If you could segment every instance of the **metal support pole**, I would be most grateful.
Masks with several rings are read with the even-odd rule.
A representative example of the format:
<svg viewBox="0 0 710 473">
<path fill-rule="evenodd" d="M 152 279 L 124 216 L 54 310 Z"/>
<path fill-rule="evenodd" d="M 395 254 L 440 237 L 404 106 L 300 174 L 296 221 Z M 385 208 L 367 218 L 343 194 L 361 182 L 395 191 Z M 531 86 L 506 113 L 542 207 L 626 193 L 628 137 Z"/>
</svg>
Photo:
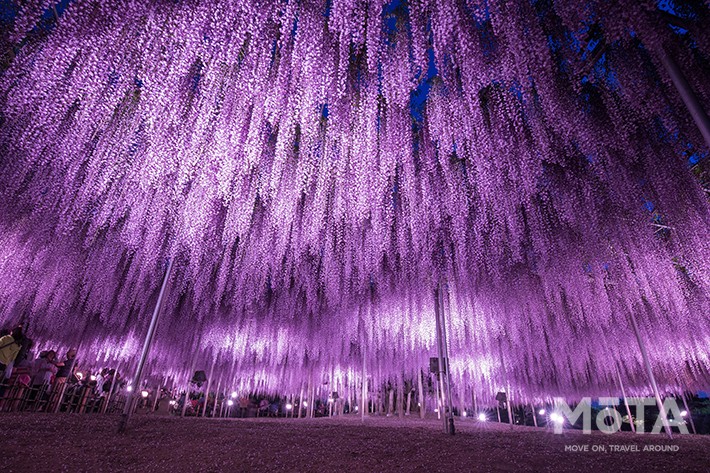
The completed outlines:
<svg viewBox="0 0 710 473">
<path fill-rule="evenodd" d="M 338 389 L 334 377 L 334 363 L 331 367 L 331 372 L 329 377 L 328 386 L 328 399 L 327 399 L 329 406 L 329 417 L 334 417 L 335 406 L 336 400 L 332 394 L 332 393 Z"/>
<path fill-rule="evenodd" d="M 217 356 L 215 353 L 211 367 L 210 372 L 205 391 L 205 401 L 203 407 L 202 416 L 200 417 L 205 417 L 208 403 L 210 390 L 212 382 L 212 379 L 217 358 Z"/>
<path fill-rule="evenodd" d="M 162 386 L 167 379 L 166 377 L 164 381 L 160 383 L 157 387 L 153 404 L 152 408 L 152 412 L 155 412 L 156 410 L 160 395 L 162 387 Z"/>
<path fill-rule="evenodd" d="M 694 434 L 697 434 L 696 428 L 694 422 L 691 411 L 690 411 L 685 394 L 681 392 L 681 395 L 686 413 L 687 417 L 689 420 Z"/>
<path fill-rule="evenodd" d="M 119 425 L 119 432 L 125 432 L 134 406 L 134 392 L 139 389 L 145 363 L 150 350 L 157 326 L 159 316 L 167 285 L 173 265 L 173 258 L 168 259 L 168 265 L 164 276 L 159 294 L 145 340 L 141 356 L 133 381 L 133 389 L 129 393 Z"/>
<path fill-rule="evenodd" d="M 352 398 L 353 394 L 352 385 L 352 381 L 350 377 L 350 375 L 348 375 L 347 390 L 347 404 L 349 411 L 349 413 L 352 413 L 353 409 L 353 400 Z M 343 415 L 344 413 L 344 405 L 343 407 Z"/>
<path fill-rule="evenodd" d="M 702 135 L 708 148 L 710 148 L 710 120 L 701 105 L 675 60 L 667 52 L 664 47 L 661 52 L 661 60 L 673 83 L 681 97 Z"/>
<path fill-rule="evenodd" d="M 424 420 L 426 411 L 424 394 L 423 385 L 423 376 L 422 371 L 420 368 L 418 371 L 418 388 L 419 410 L 420 418 Z"/>
<path fill-rule="evenodd" d="M 397 413 L 399 418 L 403 420 L 404 414 L 404 377 L 402 373 L 398 378 L 397 393 Z"/>
<path fill-rule="evenodd" d="M 475 391 L 475 386 L 472 386 L 471 390 L 472 392 L 472 402 L 473 412 L 476 417 L 478 414 L 477 403 Z"/>
<path fill-rule="evenodd" d="M 360 409 L 361 411 L 361 421 L 364 422 L 367 414 L 368 400 L 367 402 L 368 385 L 367 381 L 366 360 L 366 352 L 364 346 L 362 348 L 362 382 L 361 405 Z"/>
<path fill-rule="evenodd" d="M 446 324 L 446 312 L 449 307 L 449 302 L 448 289 L 445 283 L 441 280 L 439 295 L 441 299 L 440 306 L 440 315 L 442 335 L 442 344 L 444 357 L 446 361 L 446 398 L 448 410 L 448 432 L 451 436 L 455 434 L 454 417 L 451 382 L 450 367 L 450 361 L 448 351 L 447 333 Z"/>
<path fill-rule="evenodd" d="M 110 389 L 106 397 L 102 411 L 102 413 L 107 412 L 109 404 L 115 393 L 116 380 L 119 374 L 119 368 L 122 366 L 119 362 L 114 369 L 114 373 L 112 377 Z"/>
<path fill-rule="evenodd" d="M 311 374 L 311 378 L 309 384 L 310 395 L 309 400 L 308 411 L 308 415 L 309 419 L 314 417 L 315 399 L 315 385 L 314 387 L 312 372 Z"/>
<path fill-rule="evenodd" d="M 187 408 L 188 402 L 190 402 L 189 395 L 190 397 L 190 382 L 188 381 L 185 386 L 185 396 L 181 412 L 181 417 L 185 417 Z"/>
<path fill-rule="evenodd" d="M 303 401 L 304 389 L 304 385 L 302 380 L 301 382 L 299 399 L 298 412 L 297 418 L 300 419 L 302 415 Z"/>
<path fill-rule="evenodd" d="M 413 387 L 410 387 L 410 389 L 407 393 L 406 408 L 405 415 L 410 415 L 411 409 L 411 405 L 412 393 Z"/>
<path fill-rule="evenodd" d="M 669 438 L 672 438 L 672 434 L 670 426 L 657 385 L 651 366 L 644 342 L 640 334 L 634 314 L 630 312 L 629 316 L 642 356 L 643 360 L 657 404 L 663 425 Z"/>
<path fill-rule="evenodd" d="M 445 325 L 444 306 L 444 286 L 440 280 L 435 292 L 435 309 L 438 351 L 438 357 L 441 391 L 441 405 L 443 412 L 444 431 L 450 434 L 454 434 L 453 423 L 453 414 L 451 398 L 450 379 L 450 369 L 448 359 Z M 441 374 L 445 375 L 445 381 Z"/>
<path fill-rule="evenodd" d="M 514 417 L 513 411 L 512 398 L 512 392 L 510 388 L 510 386 L 508 386 L 507 391 L 507 404 L 508 410 L 509 424 L 512 428 L 514 421 L 513 417 Z"/>
<path fill-rule="evenodd" d="M 533 419 L 534 427 L 538 428 L 537 419 L 537 412 L 536 412 L 534 404 L 531 403 L 532 415 Z"/>
<path fill-rule="evenodd" d="M 220 376 L 215 393 L 215 400 L 211 416 L 212 418 L 217 417 L 219 412 L 217 408 L 219 400 L 220 390 L 222 382 L 222 376 Z M 224 398 L 221 403 L 224 404 Z"/>
<path fill-rule="evenodd" d="M 621 390 L 626 410 L 629 417 L 630 426 L 633 433 L 636 433 L 635 421 L 631 413 L 624 387 L 620 373 L 617 365 L 616 372 L 619 385 Z"/>
<path fill-rule="evenodd" d="M 442 399 L 442 390 L 441 373 L 437 372 L 436 375 L 435 393 L 436 397 L 436 405 L 435 410 L 437 414 L 437 419 L 441 420 L 442 418 L 443 403 Z M 445 415 L 444 417 L 444 427 L 445 433 L 448 429 L 445 420 Z"/>
</svg>

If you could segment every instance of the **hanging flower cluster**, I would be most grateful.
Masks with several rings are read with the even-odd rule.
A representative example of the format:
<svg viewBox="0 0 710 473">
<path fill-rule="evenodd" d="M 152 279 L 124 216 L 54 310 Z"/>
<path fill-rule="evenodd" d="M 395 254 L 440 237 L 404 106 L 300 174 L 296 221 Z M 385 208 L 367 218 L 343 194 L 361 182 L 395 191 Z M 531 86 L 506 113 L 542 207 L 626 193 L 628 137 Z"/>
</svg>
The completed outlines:
<svg viewBox="0 0 710 473">
<path fill-rule="evenodd" d="M 46 37 L 22 41 L 51 2 L 29 2 L 19 10 L 10 39 L 21 47 L 0 77 L 0 323 L 26 319 L 35 336 L 53 343 L 74 344 L 104 360 L 131 361 L 125 350 L 140 345 L 169 257 L 175 264 L 155 346 L 154 367 L 182 376 L 195 352 L 202 367 L 214 361 L 221 376 L 239 378 L 246 389 L 298 389 L 304 379 L 324 378 L 354 386 L 364 367 L 375 382 L 415 376 L 435 352 L 433 290 L 442 278 L 448 287 L 447 313 L 452 374 L 458 390 L 473 389 L 482 400 L 507 385 L 520 397 L 577 396 L 614 389 L 618 369 L 633 392 L 647 385 L 629 317 L 638 321 L 660 383 L 669 390 L 696 387 L 708 382 L 710 329 L 710 207 L 700 181 L 688 170 L 687 157 L 708 152 L 662 66 L 665 51 L 676 57 L 701 101 L 710 104 L 710 86 L 703 71 L 710 58 L 710 43 L 701 30 L 695 41 L 679 38 L 656 11 L 621 2 L 510 2 L 502 0 L 383 0 L 224 1 L 73 0 Z"/>
</svg>

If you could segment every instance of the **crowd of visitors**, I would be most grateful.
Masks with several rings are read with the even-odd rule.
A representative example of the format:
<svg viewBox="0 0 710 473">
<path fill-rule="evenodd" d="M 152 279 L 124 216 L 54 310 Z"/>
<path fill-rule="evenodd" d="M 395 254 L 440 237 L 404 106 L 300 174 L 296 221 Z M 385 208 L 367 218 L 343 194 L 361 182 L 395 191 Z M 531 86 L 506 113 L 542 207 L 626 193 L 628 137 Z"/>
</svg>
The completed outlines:
<svg viewBox="0 0 710 473">
<path fill-rule="evenodd" d="M 65 353 L 63 359 L 59 359 L 55 349 L 42 350 L 35 358 L 32 352 L 33 342 L 27 335 L 23 326 L 19 325 L 9 330 L 0 330 L 0 410 L 21 409 L 31 409 L 41 411 L 77 409 L 78 407 L 85 408 L 87 404 L 98 406 L 111 391 L 126 385 L 115 369 L 105 368 L 93 374 L 88 370 L 82 373 L 77 366 L 77 349 L 69 348 Z"/>
<path fill-rule="evenodd" d="M 116 370 L 108 367 L 92 372 L 87 369 L 80 370 L 77 361 L 77 349 L 68 348 L 61 359 L 55 349 L 43 350 L 35 358 L 32 353 L 33 341 L 26 335 L 23 325 L 0 331 L 0 410 L 27 409 L 42 411 L 76 410 L 81 409 L 105 410 L 101 405 L 111 394 L 125 388 L 127 383 Z M 142 397 L 137 407 L 152 410 L 159 409 L 161 399 L 170 399 L 169 411 L 176 414 L 217 416 L 244 417 L 275 417 L 288 415 L 293 406 L 288 407 L 285 399 L 242 395 L 239 399 L 225 394 L 205 393 L 205 380 L 192 381 L 189 393 L 175 391 L 171 392 L 163 387 L 156 399 L 154 390 L 141 390 Z M 316 415 L 325 413 L 325 407 L 319 404 L 315 411 Z M 187 407 L 182 408 L 187 398 Z"/>
</svg>

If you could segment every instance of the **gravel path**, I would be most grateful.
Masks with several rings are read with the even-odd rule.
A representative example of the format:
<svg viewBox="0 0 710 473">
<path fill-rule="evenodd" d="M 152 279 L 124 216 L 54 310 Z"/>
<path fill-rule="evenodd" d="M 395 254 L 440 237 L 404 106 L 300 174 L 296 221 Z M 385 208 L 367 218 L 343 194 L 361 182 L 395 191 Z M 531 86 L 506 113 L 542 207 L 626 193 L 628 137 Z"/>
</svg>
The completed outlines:
<svg viewBox="0 0 710 473">
<path fill-rule="evenodd" d="M 448 436 L 440 432 L 441 424 L 436 420 L 369 418 L 364 425 L 355 417 L 328 419 L 198 419 L 137 415 L 132 419 L 130 431 L 123 435 L 117 434 L 118 417 L 62 414 L 0 414 L 2 438 L 0 445 L 0 472 L 113 472 L 117 471 L 170 472 L 393 472 L 525 471 L 554 472 L 706 472 L 710 471 L 710 436 L 678 436 L 672 441 L 661 435 L 601 434 L 584 435 L 574 431 L 559 436 L 540 429 L 470 421 L 457 422 L 457 436 Z M 678 451 L 643 451 L 648 445 L 655 449 L 671 448 Z M 580 449 L 588 448 L 588 452 L 565 452 L 565 447 Z M 613 449 L 640 450 L 612 452 Z M 603 448 L 607 452 L 591 451 Z"/>
</svg>

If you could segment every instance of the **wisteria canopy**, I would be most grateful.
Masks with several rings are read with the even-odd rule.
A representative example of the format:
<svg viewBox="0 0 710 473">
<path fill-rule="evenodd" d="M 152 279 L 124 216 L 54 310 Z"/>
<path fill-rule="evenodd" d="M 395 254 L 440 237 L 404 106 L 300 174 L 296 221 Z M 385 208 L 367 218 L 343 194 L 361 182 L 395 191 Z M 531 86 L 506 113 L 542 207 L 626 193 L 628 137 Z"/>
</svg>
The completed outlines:
<svg viewBox="0 0 710 473">
<path fill-rule="evenodd" d="M 0 325 L 27 321 L 29 334 L 44 347 L 80 346 L 81 356 L 101 364 L 136 362 L 169 258 L 175 262 L 151 357 L 151 371 L 184 375 L 191 366 L 206 368 L 216 358 L 217 371 L 245 389 L 294 389 L 307 379 L 357 384 L 364 362 L 374 383 L 411 379 L 436 354 L 434 290 L 441 281 L 448 290 L 446 309 L 452 381 L 457 390 L 472 389 L 483 400 L 505 387 L 521 399 L 616 393 L 617 369 L 632 393 L 649 391 L 631 320 L 637 321 L 661 389 L 705 388 L 710 380 L 710 209 L 705 171 L 708 149 L 662 64 L 664 53 L 676 60 L 701 103 L 710 105 L 710 41 L 707 3 L 689 1 L 667 14 L 655 2 L 524 0 L 325 0 L 233 1 L 73 0 L 44 29 L 37 26 L 57 2 L 29 0 L 3 23 L 2 43 L 6 49 L 0 79 Z M 686 26 L 669 25 L 669 16 Z"/>
</svg>

